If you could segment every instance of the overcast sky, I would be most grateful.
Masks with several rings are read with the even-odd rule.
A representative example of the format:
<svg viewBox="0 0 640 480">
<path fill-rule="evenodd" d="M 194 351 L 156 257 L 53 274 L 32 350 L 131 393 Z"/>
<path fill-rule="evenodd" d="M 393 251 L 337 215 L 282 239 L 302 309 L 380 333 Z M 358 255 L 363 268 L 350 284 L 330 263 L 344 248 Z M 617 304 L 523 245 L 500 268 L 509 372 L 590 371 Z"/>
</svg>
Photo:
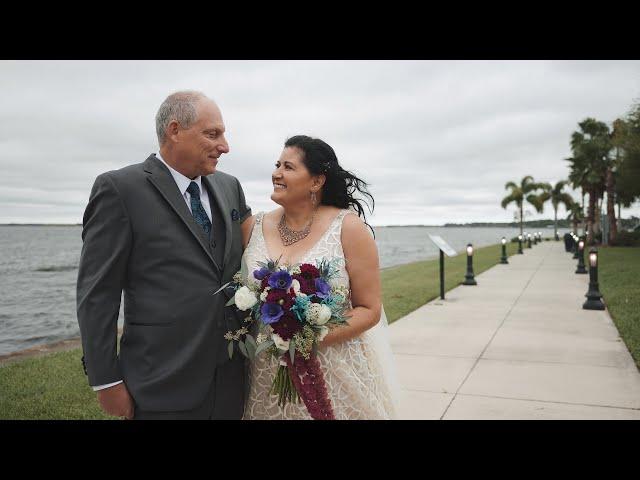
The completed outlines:
<svg viewBox="0 0 640 480">
<path fill-rule="evenodd" d="M 377 202 L 372 225 L 441 224 L 446 222 L 513 221 L 514 208 L 502 209 L 499 202 L 507 193 L 503 184 L 527 175 L 551 183 L 567 177 L 570 135 L 587 115 L 610 124 L 640 98 L 640 61 L 242 61 L 0 61 L 0 223 L 80 223 L 93 181 L 102 172 L 141 162 L 158 149 L 154 120 L 158 108 L 167 95 L 182 88 L 200 90 L 216 101 L 222 110 L 231 152 L 221 158 L 218 168 L 239 178 L 254 212 L 272 209 L 270 175 L 287 137 L 300 133 L 318 137 L 333 146 L 342 165 L 367 181 Z M 541 216 L 532 212 L 530 219 L 554 217 L 550 203 Z M 623 211 L 623 216 L 640 215 L 640 205 Z"/>
</svg>

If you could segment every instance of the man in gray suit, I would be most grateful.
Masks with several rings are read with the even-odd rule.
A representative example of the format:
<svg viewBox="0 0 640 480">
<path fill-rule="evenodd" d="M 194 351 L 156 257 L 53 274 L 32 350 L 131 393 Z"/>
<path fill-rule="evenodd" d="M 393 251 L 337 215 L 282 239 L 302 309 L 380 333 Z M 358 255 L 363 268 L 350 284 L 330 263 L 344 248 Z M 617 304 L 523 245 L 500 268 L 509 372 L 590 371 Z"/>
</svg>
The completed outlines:
<svg viewBox="0 0 640 480">
<path fill-rule="evenodd" d="M 241 225 L 251 214 L 238 179 L 215 169 L 220 156 L 229 151 L 221 112 L 215 103 L 199 92 L 185 91 L 171 94 L 161 106 L 156 117 L 156 128 L 160 146 L 159 154 L 149 156 L 144 162 L 99 175 L 94 183 L 83 220 L 83 243 L 77 283 L 77 311 L 83 347 L 83 365 L 102 409 L 110 415 L 139 419 L 241 419 L 247 386 L 246 364 L 240 354 L 229 360 L 224 333 L 242 327 L 242 320 L 231 307 L 224 306 L 230 294 L 213 294 L 239 270 L 242 252 Z M 117 322 L 122 292 L 124 296 L 124 325 L 118 353 L 117 344 Z"/>
</svg>

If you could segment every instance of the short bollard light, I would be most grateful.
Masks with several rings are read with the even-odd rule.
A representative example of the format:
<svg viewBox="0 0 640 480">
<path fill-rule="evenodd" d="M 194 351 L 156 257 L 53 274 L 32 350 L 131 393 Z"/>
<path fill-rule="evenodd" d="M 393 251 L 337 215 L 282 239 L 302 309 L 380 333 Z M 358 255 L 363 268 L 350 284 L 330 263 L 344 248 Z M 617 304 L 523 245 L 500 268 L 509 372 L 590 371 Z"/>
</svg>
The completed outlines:
<svg viewBox="0 0 640 480">
<path fill-rule="evenodd" d="M 583 239 L 580 239 L 578 243 L 578 263 L 577 268 L 575 272 L 577 274 L 586 274 L 588 273 L 585 267 L 584 258 L 584 247 L 585 243 Z"/>
<path fill-rule="evenodd" d="M 597 270 L 598 264 L 598 254 L 596 249 L 592 247 L 589 253 L 589 259 L 590 267 L 589 272 L 590 278 L 588 290 L 585 295 L 587 299 L 583 305 L 583 309 L 600 310 L 604 310 L 605 307 L 601 299 L 602 295 L 599 291 L 598 280 L 598 274 Z"/>
<path fill-rule="evenodd" d="M 537 245 L 538 243 L 538 233 L 536 232 L 534 232 L 533 237 L 533 245 Z"/>
<path fill-rule="evenodd" d="M 538 235 L 538 240 L 541 244 L 543 240 L 542 238 L 542 234 L 539 230 Z"/>
<path fill-rule="evenodd" d="M 572 258 L 578 260 L 580 255 L 579 244 L 582 240 L 580 237 L 576 237 L 575 240 L 575 247 L 574 254 Z"/>
<path fill-rule="evenodd" d="M 465 275 L 465 279 L 462 285 L 478 285 L 474 277 L 473 267 L 472 263 L 473 255 L 473 248 L 472 244 L 468 244 L 466 248 L 467 254 L 467 271 Z"/>
<path fill-rule="evenodd" d="M 505 237 L 502 237 L 501 241 L 502 245 L 502 255 L 500 261 L 501 264 L 507 264 L 509 263 L 507 259 L 506 250 L 506 244 L 507 242 Z"/>
<path fill-rule="evenodd" d="M 523 254 L 522 244 L 523 236 L 521 233 L 519 236 L 518 234 L 518 254 Z"/>
<path fill-rule="evenodd" d="M 532 236 L 529 232 L 528 237 L 528 243 L 527 248 L 532 248 Z"/>
</svg>

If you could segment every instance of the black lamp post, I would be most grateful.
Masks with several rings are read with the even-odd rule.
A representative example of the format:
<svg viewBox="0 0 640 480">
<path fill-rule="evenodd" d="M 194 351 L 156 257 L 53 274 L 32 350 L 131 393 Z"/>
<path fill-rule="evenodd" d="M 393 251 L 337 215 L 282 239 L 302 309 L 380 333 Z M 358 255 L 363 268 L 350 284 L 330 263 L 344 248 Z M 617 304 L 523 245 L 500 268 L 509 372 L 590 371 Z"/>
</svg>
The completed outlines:
<svg viewBox="0 0 640 480">
<path fill-rule="evenodd" d="M 473 248 L 472 244 L 468 244 L 466 249 L 467 251 L 467 271 L 465 275 L 465 281 L 461 284 L 466 285 L 478 285 L 474 277 L 473 267 L 472 263 L 473 253 Z"/>
<path fill-rule="evenodd" d="M 532 237 L 530 233 L 528 235 L 528 243 L 527 248 L 532 248 Z"/>
<path fill-rule="evenodd" d="M 501 240 L 502 246 L 502 255 L 500 261 L 501 264 L 507 264 L 509 263 L 507 259 L 506 252 L 506 238 L 504 237 L 503 236 Z"/>
<path fill-rule="evenodd" d="M 518 234 L 518 254 L 523 254 L 522 245 L 522 241 L 523 237 L 521 233 L 519 236 Z"/>
<path fill-rule="evenodd" d="M 583 239 L 580 239 L 578 243 L 578 261 L 577 270 L 574 272 L 577 274 L 586 274 L 588 273 L 585 267 L 584 258 L 584 245 L 585 243 Z"/>
<path fill-rule="evenodd" d="M 589 253 L 589 259 L 590 267 L 589 272 L 590 278 L 588 292 L 584 295 L 588 298 L 583 305 L 583 309 L 600 310 L 604 310 L 605 307 L 601 299 L 602 295 L 599 291 L 598 282 L 597 266 L 598 260 L 598 254 L 596 249 L 592 247 Z"/>
<path fill-rule="evenodd" d="M 572 258 L 575 259 L 579 259 L 580 252 L 579 251 L 579 242 L 581 241 L 580 237 L 575 237 L 575 245 L 574 254 Z"/>
</svg>

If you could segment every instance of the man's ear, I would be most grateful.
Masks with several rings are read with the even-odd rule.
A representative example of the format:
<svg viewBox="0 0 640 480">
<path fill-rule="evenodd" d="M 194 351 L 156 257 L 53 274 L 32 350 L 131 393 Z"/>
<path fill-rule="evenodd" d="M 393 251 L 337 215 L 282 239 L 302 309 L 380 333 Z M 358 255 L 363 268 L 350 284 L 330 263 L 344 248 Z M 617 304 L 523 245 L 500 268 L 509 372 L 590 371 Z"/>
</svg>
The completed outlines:
<svg viewBox="0 0 640 480">
<path fill-rule="evenodd" d="M 168 125 L 165 131 L 165 134 L 166 138 L 176 143 L 178 142 L 178 134 L 180 130 L 180 126 L 178 122 L 174 120 L 172 120 Z"/>
</svg>

